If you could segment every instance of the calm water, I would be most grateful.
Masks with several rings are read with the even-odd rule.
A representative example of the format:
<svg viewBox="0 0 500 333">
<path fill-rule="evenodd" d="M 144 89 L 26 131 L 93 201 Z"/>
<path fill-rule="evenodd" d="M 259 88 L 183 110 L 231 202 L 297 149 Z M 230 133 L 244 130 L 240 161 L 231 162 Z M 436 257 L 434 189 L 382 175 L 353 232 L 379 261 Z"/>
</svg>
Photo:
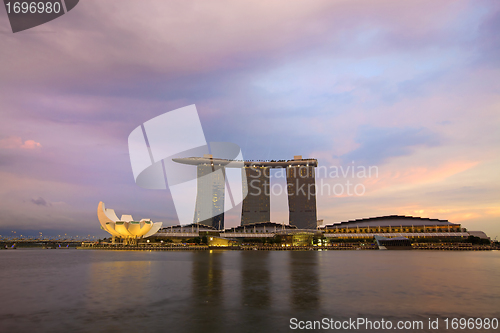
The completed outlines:
<svg viewBox="0 0 500 333">
<path fill-rule="evenodd" d="M 340 320 L 360 317 L 390 320 L 423 320 L 427 326 L 428 318 L 463 317 L 500 317 L 500 252 L 349 251 L 260 252 L 256 251 L 156 252 L 118 252 L 66 249 L 62 250 L 19 249 L 0 251 L 0 332 L 290 332 L 290 318 L 294 317 L 300 320 L 320 320 L 325 317 Z"/>
</svg>

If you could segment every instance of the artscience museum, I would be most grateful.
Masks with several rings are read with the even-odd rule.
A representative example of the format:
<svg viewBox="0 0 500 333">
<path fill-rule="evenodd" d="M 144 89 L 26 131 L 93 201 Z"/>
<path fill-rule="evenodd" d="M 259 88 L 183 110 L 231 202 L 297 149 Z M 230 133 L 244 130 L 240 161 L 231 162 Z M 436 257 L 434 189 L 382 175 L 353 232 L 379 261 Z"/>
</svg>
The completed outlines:
<svg viewBox="0 0 500 333">
<path fill-rule="evenodd" d="M 149 219 L 142 219 L 139 221 L 134 221 L 131 215 L 122 215 L 120 220 L 113 209 L 106 209 L 104 203 L 100 202 L 98 206 L 97 213 L 101 228 L 111 234 L 114 240 L 118 238 L 122 239 L 124 244 L 133 245 L 137 244 L 137 241 L 142 238 L 147 238 L 155 234 L 162 226 L 163 222 L 153 222 Z"/>
</svg>

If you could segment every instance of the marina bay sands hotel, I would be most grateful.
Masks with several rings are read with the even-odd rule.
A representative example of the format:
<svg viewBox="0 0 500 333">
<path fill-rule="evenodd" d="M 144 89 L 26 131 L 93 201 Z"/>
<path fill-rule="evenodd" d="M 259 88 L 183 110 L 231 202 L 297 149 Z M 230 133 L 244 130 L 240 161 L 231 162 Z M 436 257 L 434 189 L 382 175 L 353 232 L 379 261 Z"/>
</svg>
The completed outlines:
<svg viewBox="0 0 500 333">
<path fill-rule="evenodd" d="M 294 160 L 266 161 L 237 161 L 215 158 L 211 155 L 204 155 L 203 157 L 173 158 L 174 162 L 197 166 L 197 194 L 194 218 L 194 223 L 208 225 L 220 230 L 224 229 L 224 207 L 226 176 L 226 168 L 241 168 L 243 198 L 241 220 L 241 226 L 253 223 L 270 221 L 270 168 L 281 168 L 286 170 L 288 202 L 289 208 L 289 224 L 301 229 L 316 229 L 317 219 L 315 181 L 315 168 L 317 164 L 317 159 L 304 159 L 300 156 L 294 156 Z"/>
</svg>

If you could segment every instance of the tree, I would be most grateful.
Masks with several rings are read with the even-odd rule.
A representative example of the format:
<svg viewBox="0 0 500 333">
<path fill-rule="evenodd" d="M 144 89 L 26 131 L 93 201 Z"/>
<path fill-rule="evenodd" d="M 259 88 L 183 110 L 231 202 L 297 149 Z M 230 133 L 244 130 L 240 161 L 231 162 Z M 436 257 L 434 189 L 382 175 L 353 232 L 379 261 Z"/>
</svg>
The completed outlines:
<svg viewBox="0 0 500 333">
<path fill-rule="evenodd" d="M 204 244 L 208 244 L 208 237 L 205 235 L 201 237 L 201 243 Z"/>
</svg>

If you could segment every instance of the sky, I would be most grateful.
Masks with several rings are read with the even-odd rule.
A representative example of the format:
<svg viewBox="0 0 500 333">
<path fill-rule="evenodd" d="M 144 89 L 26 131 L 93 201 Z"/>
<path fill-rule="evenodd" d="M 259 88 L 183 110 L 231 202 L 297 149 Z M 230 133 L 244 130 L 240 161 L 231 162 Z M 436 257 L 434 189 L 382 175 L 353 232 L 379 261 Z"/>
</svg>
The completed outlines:
<svg viewBox="0 0 500 333">
<path fill-rule="evenodd" d="M 483 230 L 492 238 L 500 235 L 500 79 L 500 2 L 495 0 L 463 1 L 319 1 L 174 1 L 82 0 L 71 12 L 36 28 L 12 34 L 4 7 L 0 8 L 0 235 L 57 235 L 61 234 L 107 236 L 99 227 L 96 211 L 100 200 L 118 213 L 164 222 L 165 227 L 179 223 L 169 190 L 145 190 L 135 184 L 128 153 L 127 139 L 130 132 L 145 121 L 172 110 L 195 103 L 207 140 L 238 143 L 246 160 L 291 159 L 295 154 L 317 159 L 327 173 L 317 176 L 317 188 L 324 190 L 317 197 L 318 218 L 328 224 L 359 218 L 397 214 L 450 220 L 470 230 Z M 286 195 L 277 193 L 271 199 L 271 221 L 288 222 Z M 226 227 L 237 225 L 238 207 L 227 213 Z M 358 188 L 358 194 L 339 193 L 348 181 Z M 370 176 L 356 173 L 371 166 L 374 171 Z M 273 184 L 284 184 L 284 180 L 274 173 Z"/>
</svg>

